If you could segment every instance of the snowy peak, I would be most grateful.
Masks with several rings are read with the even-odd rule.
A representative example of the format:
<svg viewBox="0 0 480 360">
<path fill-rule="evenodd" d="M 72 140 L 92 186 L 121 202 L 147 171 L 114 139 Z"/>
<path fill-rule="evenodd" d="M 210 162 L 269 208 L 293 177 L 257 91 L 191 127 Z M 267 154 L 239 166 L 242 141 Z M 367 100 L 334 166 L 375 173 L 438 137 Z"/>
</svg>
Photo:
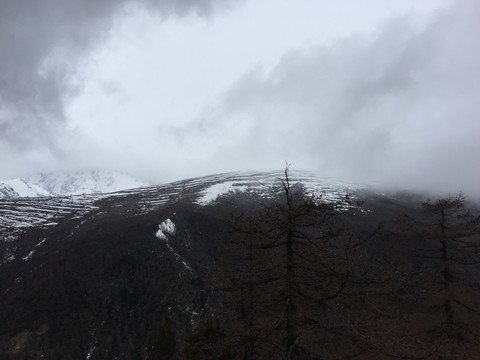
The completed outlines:
<svg viewBox="0 0 480 360">
<path fill-rule="evenodd" d="M 11 179 L 0 183 L 0 199 L 11 199 L 23 197 L 38 197 L 51 196 L 51 194 L 47 191 L 41 187 L 31 183 L 25 181 L 21 179 Z"/>
<path fill-rule="evenodd" d="M 47 190 L 52 194 L 57 195 L 76 195 L 102 193 L 108 193 L 147 186 L 148 184 L 123 173 L 104 171 L 89 171 L 87 172 L 53 173 L 41 173 L 28 178 L 29 181 Z"/>
<path fill-rule="evenodd" d="M 19 195 L 10 185 L 9 185 L 4 182 L 0 184 L 0 199 L 12 199 L 20 196 Z"/>
</svg>

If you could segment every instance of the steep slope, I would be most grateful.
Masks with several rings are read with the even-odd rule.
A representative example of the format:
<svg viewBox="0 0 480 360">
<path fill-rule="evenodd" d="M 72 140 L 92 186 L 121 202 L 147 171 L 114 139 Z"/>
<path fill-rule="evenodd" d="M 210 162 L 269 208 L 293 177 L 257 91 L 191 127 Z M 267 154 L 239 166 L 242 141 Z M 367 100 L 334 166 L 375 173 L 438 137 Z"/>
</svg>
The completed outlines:
<svg viewBox="0 0 480 360">
<path fill-rule="evenodd" d="M 40 186 L 28 182 L 21 179 L 10 179 L 12 180 L 7 180 L 0 183 L 0 199 L 12 199 L 22 197 L 39 197 L 52 196 L 49 192 Z"/>
<path fill-rule="evenodd" d="M 3 183 L 1 183 L 0 186 L 0 199 L 12 199 L 18 197 L 19 197 L 19 195 L 10 185 Z"/>
<path fill-rule="evenodd" d="M 218 251 L 216 233 L 223 220 L 206 208 L 191 204 L 169 203 L 148 212 L 138 208 L 139 194 L 128 194 L 122 197 L 99 199 L 85 212 L 58 218 L 54 226 L 28 226 L 5 234 L 0 250 L 3 261 L 1 267 L 0 292 L 2 296 L 2 308 L 0 314 L 0 358 L 37 357 L 43 355 L 51 359 L 86 359 L 89 353 L 91 359 L 111 359 L 116 357 L 128 359 L 145 358 L 147 345 L 156 335 L 165 317 L 171 317 L 179 327 L 176 335 L 181 338 L 188 327 L 196 321 L 204 308 L 208 299 L 203 291 L 205 275 Z M 166 230 L 159 238 L 160 227 L 167 219 L 171 229 L 175 225 L 175 232 Z"/>
</svg>

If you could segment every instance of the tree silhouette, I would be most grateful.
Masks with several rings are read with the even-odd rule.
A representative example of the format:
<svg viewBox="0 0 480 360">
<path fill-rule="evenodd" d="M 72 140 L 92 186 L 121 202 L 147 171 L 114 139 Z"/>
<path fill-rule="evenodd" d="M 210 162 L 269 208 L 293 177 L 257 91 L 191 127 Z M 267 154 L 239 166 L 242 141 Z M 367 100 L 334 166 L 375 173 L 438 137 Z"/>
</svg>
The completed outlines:
<svg viewBox="0 0 480 360">
<path fill-rule="evenodd" d="M 176 335 L 172 325 L 172 319 L 169 317 L 165 317 L 164 322 L 159 328 L 157 335 L 153 339 L 150 343 L 148 347 L 148 360 L 169 360 L 174 359 L 175 354 L 176 350 Z"/>
<path fill-rule="evenodd" d="M 353 349 L 345 345 L 345 339 L 340 340 L 342 332 L 348 331 L 344 319 L 340 314 L 345 288 L 354 274 L 355 261 L 359 261 L 364 242 L 348 232 L 338 219 L 349 203 L 347 198 L 332 202 L 325 202 L 319 197 L 307 195 L 302 187 L 292 183 L 287 166 L 279 188 L 280 199 L 271 204 L 263 204 L 263 209 L 253 214 L 237 216 L 230 225 L 234 229 L 233 254 L 227 266 L 221 270 L 223 283 L 221 287 L 225 295 L 226 310 L 224 315 L 234 343 L 240 348 L 238 352 L 244 360 L 269 357 L 290 359 L 312 359 L 333 352 L 347 352 Z"/>
<path fill-rule="evenodd" d="M 185 344 L 183 354 L 184 358 L 190 360 L 216 359 L 219 360 L 232 360 L 235 358 L 228 344 L 225 339 L 226 335 L 217 318 L 212 317 L 208 317 L 205 322 L 201 324 L 193 331 L 188 335 Z"/>
<path fill-rule="evenodd" d="M 423 214 L 415 219 L 406 215 L 403 220 L 403 226 L 417 241 L 421 246 L 416 248 L 414 252 L 417 259 L 418 275 L 423 287 L 422 295 L 419 300 L 425 306 L 423 320 L 428 332 L 436 334 L 437 339 L 444 339 L 443 343 L 434 345 L 445 353 L 445 345 L 449 343 L 454 350 L 466 343 L 477 343 L 480 336 L 478 321 L 479 310 L 478 306 L 479 296 L 478 279 L 469 278 L 469 268 L 477 268 L 480 264 L 480 216 L 475 216 L 468 210 L 464 196 L 460 193 L 456 196 L 451 196 L 433 201 L 428 200 L 422 204 Z"/>
</svg>

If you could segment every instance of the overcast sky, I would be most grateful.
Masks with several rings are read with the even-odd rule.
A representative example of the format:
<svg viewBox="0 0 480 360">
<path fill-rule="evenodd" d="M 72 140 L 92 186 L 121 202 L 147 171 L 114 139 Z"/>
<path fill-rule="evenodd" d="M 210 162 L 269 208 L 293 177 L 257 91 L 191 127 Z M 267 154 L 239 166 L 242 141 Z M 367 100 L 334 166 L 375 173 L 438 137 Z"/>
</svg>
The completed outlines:
<svg viewBox="0 0 480 360">
<path fill-rule="evenodd" d="M 0 180 L 42 171 L 101 169 L 124 171 L 142 179 L 163 182 L 219 172 L 242 170 L 282 169 L 286 159 L 294 168 L 316 171 L 323 175 L 388 184 L 480 195 L 480 2 L 473 0 L 365 0 L 361 1 L 299 0 L 95 0 L 0 0 Z"/>
</svg>

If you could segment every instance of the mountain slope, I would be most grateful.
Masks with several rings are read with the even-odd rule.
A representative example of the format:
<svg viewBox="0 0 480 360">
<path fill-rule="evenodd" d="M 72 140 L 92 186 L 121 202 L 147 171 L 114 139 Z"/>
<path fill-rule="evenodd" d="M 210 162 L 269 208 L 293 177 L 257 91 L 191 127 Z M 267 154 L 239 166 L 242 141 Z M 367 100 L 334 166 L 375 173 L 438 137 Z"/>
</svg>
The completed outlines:
<svg viewBox="0 0 480 360">
<path fill-rule="evenodd" d="M 32 183 L 27 182 L 21 179 L 10 179 L 12 180 L 7 180 L 0 183 L 0 199 L 12 199 L 22 197 L 39 197 L 52 196 L 49 192 L 40 186 Z"/>
<path fill-rule="evenodd" d="M 178 352 L 196 326 L 213 312 L 226 311 L 222 296 L 209 290 L 212 286 L 211 280 L 217 278 L 227 263 L 231 266 L 238 260 L 232 255 L 232 221 L 243 215 L 253 216 L 259 212 L 275 208 L 275 203 L 282 201 L 282 172 L 220 174 L 155 186 L 126 190 L 109 194 L 77 195 L 44 199 L 29 198 L 0 201 L 0 291 L 2 302 L 0 311 L 0 358 L 11 359 L 38 358 L 61 359 L 152 359 L 151 344 L 158 340 L 167 318 L 173 321 Z M 292 191 L 299 191 L 309 200 L 313 194 L 324 202 L 335 202 L 348 196 L 352 205 L 340 208 L 332 221 L 352 231 L 348 235 L 369 238 L 364 255 L 358 256 L 363 276 L 378 274 L 384 282 L 362 292 L 379 308 L 377 300 L 386 294 L 388 314 L 414 309 L 420 301 L 412 296 L 424 294 L 432 285 L 416 281 L 418 259 L 408 264 L 403 248 L 410 242 L 399 244 L 395 225 L 398 217 L 406 213 L 413 217 L 421 216 L 421 207 L 417 204 L 423 197 L 413 194 L 379 194 L 366 187 L 319 178 L 304 172 L 290 172 Z M 338 309 L 359 308 L 362 320 L 370 305 L 358 294 L 354 303 L 339 297 L 324 306 L 346 305 Z M 476 280 L 480 278 L 480 269 L 472 267 L 467 275 L 457 274 L 474 295 L 478 292 Z M 394 329 L 404 326 L 410 330 L 410 323 L 403 324 L 401 319 L 379 318 Z M 355 284 L 370 284 L 372 278 L 361 278 Z M 377 323 L 366 316 L 371 322 L 366 328 L 376 329 Z M 353 204 L 358 200 L 365 202 L 361 208 Z M 345 293 L 357 291 L 355 287 L 347 287 Z M 368 353 L 364 359 L 381 358 Z M 323 276 L 322 283 L 329 280 Z"/>
<path fill-rule="evenodd" d="M 271 201 L 282 186 L 278 182 L 281 172 L 266 173 L 239 173 L 215 175 L 151 187 L 132 189 L 110 194 L 77 195 L 44 199 L 29 198 L 0 201 L 0 292 L 2 296 L 2 307 L 0 311 L 0 329 L 0 358 L 38 357 L 80 359 L 109 359 L 116 357 L 129 359 L 146 357 L 145 348 L 154 336 L 166 316 L 172 318 L 177 326 L 177 339 L 184 339 L 189 326 L 196 324 L 205 313 L 211 298 L 205 290 L 205 279 L 216 261 L 224 251 L 222 230 L 227 215 L 241 208 L 252 209 L 257 198 L 263 202 Z M 342 189 L 337 189 L 341 198 L 347 193 Z"/>
<path fill-rule="evenodd" d="M 80 218 L 96 211 L 108 212 L 113 210 L 100 210 L 98 204 L 102 199 L 104 204 L 113 204 L 115 211 L 118 212 L 127 210 L 133 214 L 140 215 L 180 201 L 188 200 L 203 206 L 212 205 L 224 197 L 238 193 L 253 197 L 257 196 L 261 199 L 275 198 L 281 190 L 281 182 L 282 172 L 244 172 L 212 175 L 200 178 L 188 179 L 168 184 L 130 189 L 111 193 L 91 193 L 91 182 L 87 181 L 91 174 L 74 177 L 63 176 L 57 180 L 51 175 L 38 177 L 43 180 L 39 182 L 55 193 L 56 191 L 83 193 L 83 189 L 89 189 L 89 193 L 82 195 L 59 196 L 48 199 L 37 200 L 32 198 L 0 203 L 0 234 L 7 232 L 9 228 L 17 232 L 29 227 L 51 226 L 71 218 Z M 302 186 L 309 196 L 315 195 L 325 201 L 334 201 L 344 198 L 347 194 L 352 195 L 360 192 L 368 187 L 346 183 L 336 182 L 331 179 L 323 179 L 305 172 L 292 172 L 292 186 Z M 110 189 L 116 184 L 129 185 L 139 184 L 130 180 L 126 182 L 111 182 Z M 102 182 L 109 177 L 101 177 Z"/>
<path fill-rule="evenodd" d="M 87 171 L 89 172 L 53 173 L 42 173 L 29 177 L 28 181 L 37 185 L 56 195 L 76 195 L 96 193 L 109 193 L 129 189 L 143 187 L 148 184 L 125 174 L 117 172 L 101 171 Z"/>
</svg>

